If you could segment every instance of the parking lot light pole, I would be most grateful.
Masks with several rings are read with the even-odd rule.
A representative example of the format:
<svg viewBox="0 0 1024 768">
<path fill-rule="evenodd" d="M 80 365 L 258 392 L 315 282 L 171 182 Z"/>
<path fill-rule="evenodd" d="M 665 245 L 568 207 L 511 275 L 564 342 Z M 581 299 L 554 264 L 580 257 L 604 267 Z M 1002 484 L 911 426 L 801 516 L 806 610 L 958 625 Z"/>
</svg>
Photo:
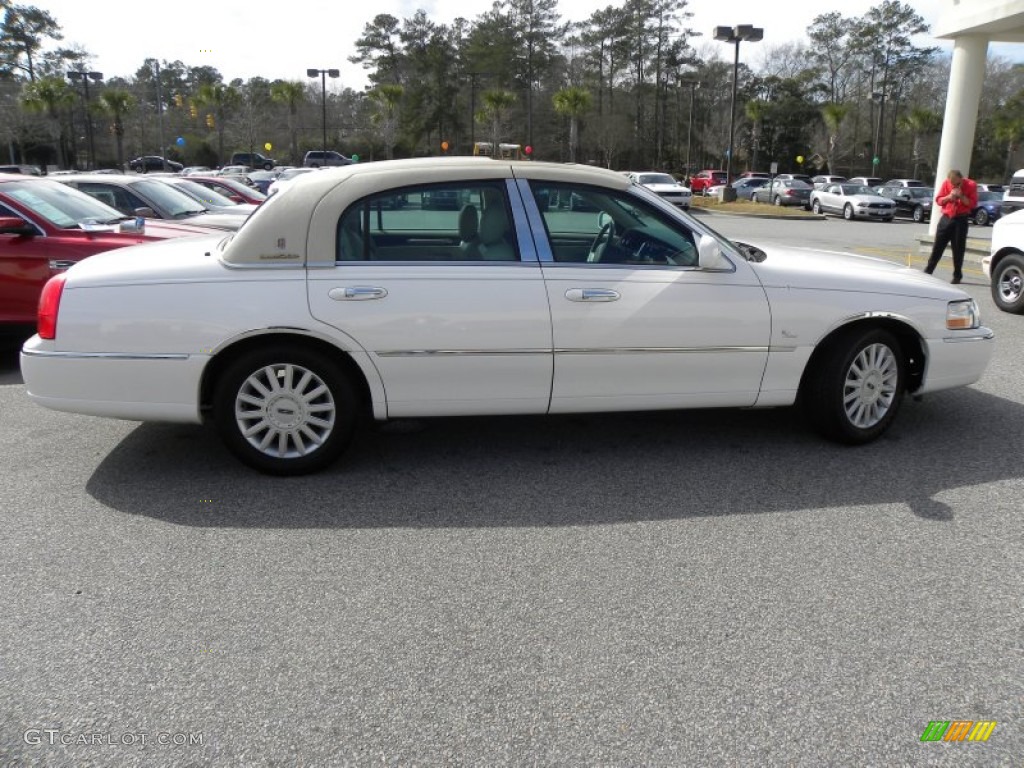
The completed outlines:
<svg viewBox="0 0 1024 768">
<path fill-rule="evenodd" d="M 730 122 L 728 152 L 726 162 L 726 185 L 723 191 L 722 200 L 729 202 L 736 200 L 736 192 L 731 186 L 731 176 L 734 148 L 735 121 L 740 41 L 755 42 L 763 39 L 763 28 L 757 28 L 750 25 L 739 25 L 734 27 L 720 26 L 715 27 L 714 39 L 725 42 L 733 43 L 735 47 L 733 80 L 730 113 Z"/>
<path fill-rule="evenodd" d="M 322 82 L 322 121 L 324 162 L 326 162 L 327 142 L 327 134 L 326 127 L 327 123 L 326 108 L 326 77 L 337 78 L 340 76 L 340 70 L 336 69 L 327 69 L 307 68 L 307 76 L 314 79 L 319 75 Z"/>
<path fill-rule="evenodd" d="M 701 84 L 700 80 L 684 79 L 679 81 L 681 85 L 690 87 L 689 119 L 688 124 L 686 160 L 686 165 L 685 173 L 688 179 L 692 175 L 691 166 L 691 152 L 694 100 L 695 90 L 699 88 Z"/>
<path fill-rule="evenodd" d="M 99 72 L 87 72 L 78 70 L 76 71 L 68 71 L 67 75 L 70 80 L 75 81 L 81 81 L 83 85 L 83 99 L 85 118 L 85 123 L 89 154 L 88 155 L 88 164 L 91 169 L 95 167 L 95 153 L 93 129 L 89 107 L 90 102 L 89 91 L 89 81 L 99 82 L 103 78 L 103 74 Z"/>
</svg>

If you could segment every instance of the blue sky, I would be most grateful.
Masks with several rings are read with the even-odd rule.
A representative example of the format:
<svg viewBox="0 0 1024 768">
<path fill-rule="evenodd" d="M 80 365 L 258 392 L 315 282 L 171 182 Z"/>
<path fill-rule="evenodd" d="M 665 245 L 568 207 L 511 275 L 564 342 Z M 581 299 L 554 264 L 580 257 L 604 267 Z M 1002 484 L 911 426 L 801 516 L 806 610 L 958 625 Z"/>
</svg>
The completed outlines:
<svg viewBox="0 0 1024 768">
<path fill-rule="evenodd" d="M 96 55 L 91 67 L 108 76 L 131 76 L 147 57 L 216 67 L 226 79 L 253 77 L 304 79 L 306 68 L 339 68 L 343 75 L 330 86 L 360 88 L 366 84 L 364 69 L 347 61 L 354 51 L 352 44 L 367 23 L 379 12 L 406 19 L 422 7 L 433 21 L 449 23 L 459 15 L 471 20 L 491 8 L 491 0 L 434 0 L 430 2 L 380 0 L 370 6 L 327 0 L 292 0 L 274 6 L 258 2 L 233 0 L 173 0 L 168 3 L 140 3 L 136 0 L 40 0 L 34 4 L 50 12 L 65 31 L 65 44 L 78 42 Z M 764 46 L 800 40 L 815 15 L 835 10 L 852 17 L 867 12 L 878 0 L 822 0 L 779 4 L 762 0 L 730 0 L 729 4 L 708 0 L 690 0 L 691 27 L 706 36 L 695 44 L 720 47 L 723 59 L 731 50 L 710 40 L 714 25 L 751 24 L 765 28 Z M 587 0 L 560 0 L 558 7 L 564 20 L 581 20 L 610 2 Z M 933 26 L 946 0 L 905 0 Z M 1024 59 L 1024 45 L 993 47 L 993 51 L 1010 58 Z"/>
</svg>

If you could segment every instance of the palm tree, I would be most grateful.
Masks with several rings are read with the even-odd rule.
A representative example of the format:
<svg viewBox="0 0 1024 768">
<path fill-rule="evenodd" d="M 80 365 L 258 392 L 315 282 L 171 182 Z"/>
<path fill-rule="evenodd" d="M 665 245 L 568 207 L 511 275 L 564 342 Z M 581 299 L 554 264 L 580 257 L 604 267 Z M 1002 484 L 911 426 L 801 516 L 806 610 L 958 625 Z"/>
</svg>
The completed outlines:
<svg viewBox="0 0 1024 768">
<path fill-rule="evenodd" d="M 124 160 L 123 141 L 125 132 L 124 117 L 134 108 L 136 100 L 128 91 L 115 88 L 108 88 L 103 91 L 97 101 L 99 111 L 110 116 L 112 120 L 112 126 L 116 139 L 118 167 L 124 169 Z"/>
<path fill-rule="evenodd" d="M 837 103 L 830 103 L 823 106 L 821 110 L 827 133 L 827 142 L 826 159 L 830 175 L 836 175 L 836 153 L 840 135 L 841 126 L 850 109 L 848 105 Z"/>
<path fill-rule="evenodd" d="M 483 106 L 474 118 L 479 122 L 484 123 L 490 122 L 492 138 L 493 153 L 498 152 L 504 122 L 511 107 L 515 102 L 515 96 L 512 92 L 505 90 L 487 90 L 481 96 Z"/>
<path fill-rule="evenodd" d="M 909 114 L 900 118 L 900 125 L 911 132 L 912 144 L 913 178 L 917 178 L 921 157 L 921 146 L 923 138 L 929 135 L 933 135 L 941 130 L 942 120 L 939 114 L 926 108 L 916 107 L 911 110 Z"/>
<path fill-rule="evenodd" d="M 375 103 L 376 107 L 373 117 L 374 123 L 380 126 L 381 136 L 385 145 L 386 159 L 392 159 L 397 132 L 399 104 L 405 89 L 400 85 L 394 84 L 383 84 L 375 88 L 366 95 Z"/>
<path fill-rule="evenodd" d="M 570 122 L 569 150 L 570 162 L 576 162 L 578 142 L 578 128 L 579 120 L 590 108 L 592 101 L 592 95 L 588 90 L 578 87 L 569 87 L 557 91 L 552 98 L 554 108 L 557 113 L 568 117 Z"/>
<path fill-rule="evenodd" d="M 768 109 L 768 103 L 759 99 L 755 99 L 748 102 L 745 106 L 745 112 L 748 118 L 751 122 L 752 146 L 752 154 L 750 170 L 758 170 L 758 157 L 763 121 Z"/>
<path fill-rule="evenodd" d="M 67 167 L 67 159 L 65 155 L 63 137 L 63 109 L 73 104 L 75 95 L 64 79 L 56 77 L 45 77 L 26 84 L 22 92 L 21 103 L 26 110 L 44 115 L 48 121 L 51 135 L 56 146 L 59 165 Z"/>
<path fill-rule="evenodd" d="M 271 85 L 270 95 L 273 101 L 288 106 L 288 124 L 290 139 L 290 159 L 293 164 L 298 162 L 297 123 L 298 108 L 306 101 L 306 87 L 301 81 L 278 81 Z"/>
<path fill-rule="evenodd" d="M 224 136 L 226 117 L 241 103 L 241 97 L 238 91 L 234 87 L 220 83 L 209 83 L 201 86 L 195 100 L 198 105 L 211 107 L 213 111 L 214 125 L 218 135 L 218 156 L 220 162 L 224 162 L 225 153 L 224 148 Z"/>
</svg>

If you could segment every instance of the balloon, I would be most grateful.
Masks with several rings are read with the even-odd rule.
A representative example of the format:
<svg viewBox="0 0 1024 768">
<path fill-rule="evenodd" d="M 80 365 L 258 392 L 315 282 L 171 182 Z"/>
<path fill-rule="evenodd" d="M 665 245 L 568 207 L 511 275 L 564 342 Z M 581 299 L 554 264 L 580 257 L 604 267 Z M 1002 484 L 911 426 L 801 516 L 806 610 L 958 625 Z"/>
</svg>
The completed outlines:
<svg viewBox="0 0 1024 768">
<path fill-rule="evenodd" d="M 796 160 L 798 164 L 802 164 L 804 161 L 804 157 L 801 155 L 796 156 Z"/>
<path fill-rule="evenodd" d="M 360 158 L 358 154 L 352 154 L 350 159 L 354 162 L 358 163 Z"/>
<path fill-rule="evenodd" d="M 264 144 L 264 148 L 267 152 L 272 150 L 272 145 L 269 141 Z"/>
<path fill-rule="evenodd" d="M 527 145 L 524 149 L 525 154 L 529 155 L 532 154 L 533 149 L 531 145 Z"/>
<path fill-rule="evenodd" d="M 184 146 L 186 143 L 185 139 L 182 137 L 177 137 L 176 142 L 176 144 L 180 147 Z"/>
<path fill-rule="evenodd" d="M 446 140 L 441 142 L 441 147 L 442 151 L 447 152 L 449 148 L 449 144 Z"/>
</svg>

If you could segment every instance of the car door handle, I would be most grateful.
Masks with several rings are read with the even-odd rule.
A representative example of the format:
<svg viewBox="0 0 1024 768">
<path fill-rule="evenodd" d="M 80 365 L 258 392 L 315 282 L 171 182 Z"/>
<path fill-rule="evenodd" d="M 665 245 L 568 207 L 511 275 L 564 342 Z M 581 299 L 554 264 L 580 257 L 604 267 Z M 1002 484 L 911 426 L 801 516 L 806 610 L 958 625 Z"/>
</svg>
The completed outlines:
<svg viewBox="0 0 1024 768">
<path fill-rule="evenodd" d="M 620 296 L 619 292 L 611 289 L 585 288 L 573 288 L 566 291 L 565 296 L 569 301 L 584 302 L 609 302 L 618 300 Z"/>
<path fill-rule="evenodd" d="M 331 289 L 328 294 L 331 299 L 338 301 L 352 301 L 378 299 L 386 297 L 388 293 L 386 289 L 382 287 L 370 286 L 350 286 L 345 288 L 338 287 Z"/>
</svg>

